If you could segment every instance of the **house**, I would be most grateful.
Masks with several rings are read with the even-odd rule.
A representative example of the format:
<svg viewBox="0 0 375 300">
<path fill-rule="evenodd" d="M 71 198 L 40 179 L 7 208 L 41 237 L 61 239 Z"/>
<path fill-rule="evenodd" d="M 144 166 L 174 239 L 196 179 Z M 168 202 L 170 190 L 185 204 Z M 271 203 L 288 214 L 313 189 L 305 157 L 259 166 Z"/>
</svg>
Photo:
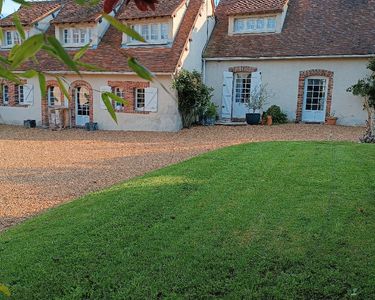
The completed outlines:
<svg viewBox="0 0 375 300">
<path fill-rule="evenodd" d="M 113 28 L 101 16 L 103 0 L 97 5 L 89 8 L 78 5 L 74 0 L 32 2 L 31 8 L 21 6 L 18 12 L 25 28 L 32 28 L 41 23 L 40 16 L 44 16 L 42 30 L 58 39 L 69 53 L 73 54 L 81 47 L 90 42 L 90 48 L 85 55 L 84 62 L 101 68 L 105 71 L 82 71 L 81 76 L 76 75 L 57 60 L 52 58 L 45 53 L 38 54 L 38 59 L 47 75 L 48 95 L 42 97 L 37 79 L 26 80 L 22 86 L 2 80 L 1 84 L 0 105 L 0 123 L 13 124 L 22 124 L 25 119 L 35 119 L 38 125 L 49 126 L 49 109 L 63 107 L 68 108 L 70 125 L 80 127 L 89 122 L 97 122 L 100 129 L 111 130 L 156 131 L 178 131 L 181 127 L 175 91 L 171 88 L 173 75 L 181 68 L 202 71 L 202 53 L 207 43 L 214 25 L 214 6 L 212 0 L 160 0 L 156 10 L 143 12 L 138 10 L 132 1 L 127 7 L 121 0 L 111 13 L 121 21 L 131 26 L 145 38 L 146 43 L 137 42 Z M 140 79 L 127 65 L 127 55 L 134 56 L 144 65 L 157 76 L 157 80 L 150 82 Z M 117 115 L 118 125 L 112 120 L 101 98 L 101 92 L 112 91 L 129 102 L 125 107 L 120 103 L 113 103 Z M 0 20 L 0 25 L 12 41 L 1 45 L 0 54 L 6 55 L 11 45 L 19 43 L 19 38 L 11 21 L 12 15 Z M 66 100 L 53 75 L 61 76 L 73 101 Z M 21 67 L 25 70 L 33 67 L 32 63 Z"/>
<path fill-rule="evenodd" d="M 245 103 L 249 99 L 251 92 L 262 84 L 266 85 L 273 97 L 267 105 L 278 104 L 287 114 L 289 119 L 299 122 L 324 122 L 326 114 L 334 114 L 338 119 L 338 124 L 351 125 L 365 124 L 366 116 L 360 99 L 347 92 L 347 88 L 366 75 L 366 67 L 369 58 L 375 56 L 375 0 L 362 1 L 352 0 L 262 0 L 221 0 L 215 12 L 217 20 L 216 25 L 204 54 L 205 70 L 205 82 L 215 89 L 213 100 L 219 107 L 220 118 L 224 120 L 244 119 L 247 111 Z"/>
</svg>

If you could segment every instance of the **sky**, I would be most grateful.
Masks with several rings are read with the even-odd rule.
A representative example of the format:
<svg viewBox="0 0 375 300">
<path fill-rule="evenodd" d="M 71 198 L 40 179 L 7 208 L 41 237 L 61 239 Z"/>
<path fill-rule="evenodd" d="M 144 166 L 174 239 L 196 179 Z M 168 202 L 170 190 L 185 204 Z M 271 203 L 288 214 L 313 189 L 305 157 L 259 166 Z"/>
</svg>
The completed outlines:
<svg viewBox="0 0 375 300">
<path fill-rule="evenodd" d="M 3 6 L 2 13 L 4 16 L 8 15 L 12 13 L 16 10 L 17 10 L 19 6 L 20 5 L 10 0 L 5 0 Z"/>
</svg>

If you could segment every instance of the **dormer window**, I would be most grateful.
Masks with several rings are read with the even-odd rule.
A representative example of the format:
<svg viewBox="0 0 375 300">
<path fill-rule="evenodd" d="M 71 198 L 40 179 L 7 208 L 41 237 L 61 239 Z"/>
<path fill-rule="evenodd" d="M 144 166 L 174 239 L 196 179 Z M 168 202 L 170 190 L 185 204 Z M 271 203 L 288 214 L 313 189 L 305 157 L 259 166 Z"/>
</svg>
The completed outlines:
<svg viewBox="0 0 375 300">
<path fill-rule="evenodd" d="M 150 24 L 146 23 L 147 24 L 135 24 L 131 26 L 134 30 L 138 32 L 146 41 L 147 44 L 164 44 L 168 43 L 170 39 L 169 32 L 169 23 L 154 23 Z M 127 42 L 128 40 L 127 44 L 139 44 L 139 42 L 129 37 L 128 36 Z"/>
<path fill-rule="evenodd" d="M 18 32 L 15 30 L 11 31 L 5 31 L 4 38 L 5 36 L 5 46 L 8 47 L 12 47 L 17 44 L 20 44 L 21 42 L 20 36 Z"/>
<path fill-rule="evenodd" d="M 70 47 L 78 47 L 83 46 L 91 42 L 92 30 L 91 28 L 64 28 L 63 31 L 63 37 L 62 41 L 65 46 Z"/>
<path fill-rule="evenodd" d="M 238 18 L 234 19 L 234 33 L 272 33 L 276 32 L 276 16 L 270 16 L 266 17 L 256 17 Z"/>
</svg>

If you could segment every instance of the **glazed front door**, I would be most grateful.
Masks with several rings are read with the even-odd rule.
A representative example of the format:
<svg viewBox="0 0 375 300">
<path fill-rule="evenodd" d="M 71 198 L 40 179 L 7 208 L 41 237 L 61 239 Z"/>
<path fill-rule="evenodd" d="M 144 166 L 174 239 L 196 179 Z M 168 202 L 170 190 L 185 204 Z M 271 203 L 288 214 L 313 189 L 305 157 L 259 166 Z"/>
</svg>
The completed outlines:
<svg viewBox="0 0 375 300">
<path fill-rule="evenodd" d="M 315 122 L 320 123 L 325 121 L 326 104 L 327 96 L 327 88 L 328 78 L 307 78 L 305 82 L 304 99 L 302 115 L 302 121 L 307 122 Z"/>
<path fill-rule="evenodd" d="M 76 126 L 83 126 L 90 121 L 90 102 L 89 91 L 84 87 L 77 87 L 75 90 L 75 95 L 76 118 Z"/>
</svg>

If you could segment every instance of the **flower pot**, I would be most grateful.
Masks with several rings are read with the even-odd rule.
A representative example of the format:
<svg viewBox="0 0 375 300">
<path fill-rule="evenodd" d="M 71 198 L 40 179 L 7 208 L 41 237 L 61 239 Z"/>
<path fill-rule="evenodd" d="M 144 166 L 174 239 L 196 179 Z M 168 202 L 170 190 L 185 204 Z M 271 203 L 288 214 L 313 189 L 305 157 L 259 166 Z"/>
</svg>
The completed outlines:
<svg viewBox="0 0 375 300">
<path fill-rule="evenodd" d="M 272 125 L 273 119 L 272 121 L 272 116 L 268 115 L 270 116 L 267 116 L 267 125 L 270 126 Z"/>
<path fill-rule="evenodd" d="M 337 119 L 336 117 L 329 117 L 327 118 L 326 119 L 325 124 L 328 125 L 336 125 Z"/>
<path fill-rule="evenodd" d="M 216 118 L 214 117 L 206 117 L 205 119 L 204 117 L 203 125 L 207 126 L 211 126 L 215 125 Z"/>
<path fill-rule="evenodd" d="M 247 124 L 252 125 L 258 125 L 260 123 L 260 119 L 261 115 L 260 113 L 247 113 L 246 116 L 246 120 Z"/>
<path fill-rule="evenodd" d="M 85 127 L 87 131 L 94 131 L 98 130 L 98 123 L 96 122 L 87 122 L 89 123 L 85 123 Z"/>
</svg>

